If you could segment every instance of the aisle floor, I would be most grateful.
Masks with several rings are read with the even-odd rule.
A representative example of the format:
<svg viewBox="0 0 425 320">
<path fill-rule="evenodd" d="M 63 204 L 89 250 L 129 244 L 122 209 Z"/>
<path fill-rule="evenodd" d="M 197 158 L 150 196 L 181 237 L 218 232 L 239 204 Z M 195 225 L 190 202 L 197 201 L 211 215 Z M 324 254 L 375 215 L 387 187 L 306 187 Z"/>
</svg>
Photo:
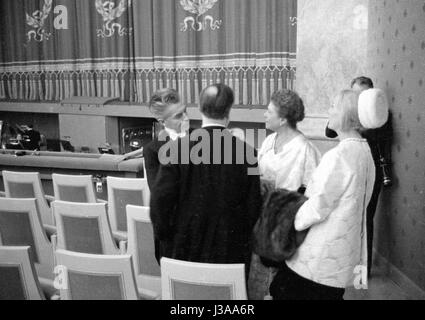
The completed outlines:
<svg viewBox="0 0 425 320">
<path fill-rule="evenodd" d="M 368 290 L 357 290 L 353 288 L 348 289 L 344 297 L 345 300 L 407 300 L 418 299 L 414 297 L 411 297 L 405 292 L 394 282 L 386 276 L 387 273 L 384 266 L 374 265 L 372 269 L 371 275 L 369 279 Z"/>
</svg>

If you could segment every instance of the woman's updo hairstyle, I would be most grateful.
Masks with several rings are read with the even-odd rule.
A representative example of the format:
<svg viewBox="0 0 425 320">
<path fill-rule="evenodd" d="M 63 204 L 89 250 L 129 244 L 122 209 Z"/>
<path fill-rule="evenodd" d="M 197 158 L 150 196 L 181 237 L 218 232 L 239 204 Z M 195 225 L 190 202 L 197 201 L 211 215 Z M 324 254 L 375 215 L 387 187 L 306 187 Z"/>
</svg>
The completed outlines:
<svg viewBox="0 0 425 320">
<path fill-rule="evenodd" d="M 271 100 L 276 107 L 279 115 L 282 119 L 287 119 L 288 123 L 291 127 L 295 129 L 297 125 L 297 123 L 303 120 L 305 116 L 305 111 L 304 104 L 302 100 L 295 91 L 284 89 L 275 92 L 272 96 Z"/>
</svg>

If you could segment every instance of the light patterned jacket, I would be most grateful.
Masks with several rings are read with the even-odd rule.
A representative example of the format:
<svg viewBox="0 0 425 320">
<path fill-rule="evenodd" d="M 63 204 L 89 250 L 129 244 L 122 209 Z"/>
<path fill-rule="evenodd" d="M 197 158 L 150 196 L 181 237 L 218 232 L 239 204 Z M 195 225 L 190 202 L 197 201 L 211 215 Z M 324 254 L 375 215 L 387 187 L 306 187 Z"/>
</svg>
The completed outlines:
<svg viewBox="0 0 425 320">
<path fill-rule="evenodd" d="M 326 153 L 314 173 L 305 193 L 309 199 L 299 210 L 295 220 L 295 229 L 299 231 L 310 228 L 305 240 L 296 253 L 287 263 L 288 267 L 303 277 L 324 285 L 341 288 L 345 288 L 354 285 L 355 271 L 357 266 L 367 266 L 366 225 L 366 208 L 372 193 L 375 176 L 375 168 L 370 149 L 365 139 L 345 139 L 335 148 Z"/>
</svg>

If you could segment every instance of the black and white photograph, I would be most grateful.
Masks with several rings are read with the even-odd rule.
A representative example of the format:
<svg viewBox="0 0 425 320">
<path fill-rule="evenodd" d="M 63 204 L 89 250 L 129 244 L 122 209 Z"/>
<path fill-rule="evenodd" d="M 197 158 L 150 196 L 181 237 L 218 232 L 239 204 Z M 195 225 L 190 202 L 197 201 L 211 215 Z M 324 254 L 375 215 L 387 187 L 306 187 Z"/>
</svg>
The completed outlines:
<svg viewBox="0 0 425 320">
<path fill-rule="evenodd" d="M 289 301 L 360 301 L 425 300 L 425 0 L 0 0 L 0 300 L 52 300 L 51 306 L 62 300 L 138 300 L 162 316 L 176 319 L 240 317 L 254 319 L 271 310 L 281 311 Z"/>
</svg>

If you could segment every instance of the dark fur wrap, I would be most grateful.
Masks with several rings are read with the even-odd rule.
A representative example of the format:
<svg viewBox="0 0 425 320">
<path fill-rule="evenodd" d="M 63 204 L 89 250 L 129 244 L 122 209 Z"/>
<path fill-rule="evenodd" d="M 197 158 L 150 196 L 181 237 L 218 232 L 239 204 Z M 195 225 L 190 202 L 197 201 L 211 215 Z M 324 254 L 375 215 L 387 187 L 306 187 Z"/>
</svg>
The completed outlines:
<svg viewBox="0 0 425 320">
<path fill-rule="evenodd" d="M 261 215 L 254 228 L 253 235 L 253 251 L 261 257 L 279 263 L 290 258 L 296 251 L 306 237 L 308 229 L 301 232 L 295 231 L 294 223 L 296 214 L 299 209 L 307 199 L 305 196 L 297 192 L 292 192 L 284 189 L 272 190 L 268 189 L 269 192 L 262 196 L 266 196 Z"/>
</svg>

